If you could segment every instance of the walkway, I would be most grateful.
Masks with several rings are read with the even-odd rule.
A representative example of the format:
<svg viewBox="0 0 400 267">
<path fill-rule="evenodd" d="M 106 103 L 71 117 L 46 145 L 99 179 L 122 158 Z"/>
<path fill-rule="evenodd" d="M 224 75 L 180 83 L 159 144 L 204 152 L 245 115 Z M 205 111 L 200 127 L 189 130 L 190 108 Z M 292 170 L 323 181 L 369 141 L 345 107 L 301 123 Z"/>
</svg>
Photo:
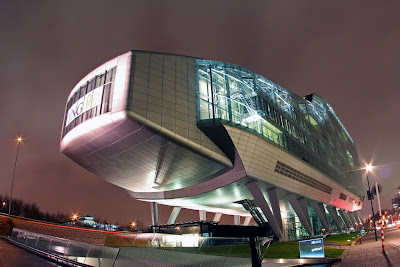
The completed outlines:
<svg viewBox="0 0 400 267">
<path fill-rule="evenodd" d="M 362 244 L 357 244 L 351 248 L 348 254 L 344 259 L 338 266 L 343 267 L 360 267 L 364 266 L 385 267 L 400 267 L 400 229 L 392 229 L 385 232 L 385 244 L 386 254 L 382 253 L 382 250 L 380 236 L 380 231 L 378 231 L 378 241 L 375 241 L 374 234 L 369 234 L 362 240 Z"/>
<path fill-rule="evenodd" d="M 26 251 L 11 244 L 10 244 L 3 240 L 0 240 L 0 266 L 5 267 L 25 267 L 32 266 L 49 267 L 60 266 L 55 263 L 48 261 L 45 259 L 32 253 Z"/>
</svg>

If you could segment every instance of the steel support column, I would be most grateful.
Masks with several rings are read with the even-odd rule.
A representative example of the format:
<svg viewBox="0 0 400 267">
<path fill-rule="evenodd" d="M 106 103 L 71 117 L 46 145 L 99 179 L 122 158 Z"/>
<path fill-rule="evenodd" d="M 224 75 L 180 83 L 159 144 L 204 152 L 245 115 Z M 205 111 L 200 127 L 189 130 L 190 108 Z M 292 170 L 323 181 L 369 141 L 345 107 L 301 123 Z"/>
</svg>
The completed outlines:
<svg viewBox="0 0 400 267">
<path fill-rule="evenodd" d="M 343 229 L 342 228 L 339 216 L 338 216 L 336 208 L 331 206 L 327 206 L 327 209 L 335 223 L 339 231 L 342 232 Z"/>
<path fill-rule="evenodd" d="M 300 204 L 297 198 L 294 194 L 291 194 L 285 197 L 288 199 L 288 200 L 293 209 L 296 213 L 301 223 L 312 238 L 313 235 L 314 237 L 311 225 L 309 223 L 309 217 L 307 220 L 308 211 L 306 216 L 306 213 L 305 215 Z"/>
<path fill-rule="evenodd" d="M 247 184 L 246 185 L 255 200 L 267 219 L 269 224 L 271 227 L 276 236 L 280 239 L 283 237 L 282 232 L 264 196 L 262 192 L 257 183 L 257 182 L 254 181 Z"/>
<path fill-rule="evenodd" d="M 159 225 L 158 210 L 158 206 L 157 202 L 152 202 L 150 203 L 151 207 L 151 211 L 152 223 L 154 225 Z"/>
<path fill-rule="evenodd" d="M 234 225 L 240 225 L 240 215 L 234 215 Z"/>
<path fill-rule="evenodd" d="M 167 224 L 174 224 L 176 219 L 179 214 L 180 210 L 181 212 L 181 207 L 177 206 L 178 207 L 174 207 L 167 222 Z"/>
<path fill-rule="evenodd" d="M 206 211 L 204 210 L 199 210 L 199 217 L 200 221 L 206 221 Z"/>
<path fill-rule="evenodd" d="M 312 200 L 310 204 L 320 221 L 323 226 L 326 230 L 326 232 L 330 232 L 331 230 L 328 222 L 326 218 L 325 210 L 322 211 L 320 204 L 324 205 L 322 203 L 318 203 L 313 201 Z M 322 207 L 323 209 L 323 206 Z"/>
</svg>

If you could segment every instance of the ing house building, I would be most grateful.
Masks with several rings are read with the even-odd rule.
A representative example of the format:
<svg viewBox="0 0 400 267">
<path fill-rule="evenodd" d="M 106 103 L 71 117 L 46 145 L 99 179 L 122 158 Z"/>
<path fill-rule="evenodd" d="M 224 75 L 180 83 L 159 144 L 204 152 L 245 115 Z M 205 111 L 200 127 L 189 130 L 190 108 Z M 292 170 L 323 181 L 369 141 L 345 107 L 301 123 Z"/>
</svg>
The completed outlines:
<svg viewBox="0 0 400 267">
<path fill-rule="evenodd" d="M 359 211 L 363 203 L 362 179 L 360 172 L 352 172 L 360 166 L 355 143 L 326 99 L 316 94 L 301 97 L 260 75 L 240 66 L 222 62 L 185 56 L 141 51 L 130 51 L 99 66 L 79 81 L 68 96 L 62 128 L 60 147 L 62 152 L 79 165 L 109 182 L 125 189 L 135 199 L 151 202 L 153 224 L 158 225 L 157 203 L 174 207 L 167 224 L 174 223 L 182 207 L 199 211 L 199 219 L 205 221 L 207 212 L 215 214 L 213 221 L 218 222 L 223 215 L 234 215 L 234 224 L 248 225 L 252 217 L 257 225 L 270 227 L 277 238 L 287 240 L 309 237 L 329 232 L 358 228 L 361 222 Z"/>
</svg>

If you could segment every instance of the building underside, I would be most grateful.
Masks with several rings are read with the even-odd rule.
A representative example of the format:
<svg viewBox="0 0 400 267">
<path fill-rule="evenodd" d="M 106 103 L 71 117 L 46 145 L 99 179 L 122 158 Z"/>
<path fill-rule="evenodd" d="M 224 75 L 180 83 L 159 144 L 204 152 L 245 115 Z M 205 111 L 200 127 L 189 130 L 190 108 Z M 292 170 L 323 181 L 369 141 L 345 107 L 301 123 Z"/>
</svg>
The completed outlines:
<svg viewBox="0 0 400 267">
<path fill-rule="evenodd" d="M 354 170 L 360 167 L 354 142 L 326 100 L 315 94 L 302 98 L 257 74 L 232 64 L 183 56 L 137 51 L 131 51 L 107 62 L 91 72 L 76 85 L 68 98 L 65 115 L 60 146 L 63 153 L 81 166 L 109 182 L 126 189 L 132 197 L 152 203 L 153 224 L 158 224 L 157 203 L 175 206 L 167 223 L 174 223 L 182 207 L 199 211 L 199 220 L 205 220 L 206 211 L 215 213 L 214 221 L 219 221 L 223 214 L 234 215 L 235 224 L 241 224 L 240 216 L 245 217 L 244 224 L 249 224 L 252 217 L 258 225 L 269 225 L 279 239 L 293 239 L 317 235 L 328 232 L 360 227 L 362 223 L 359 212 L 363 202 L 362 182 L 360 174 Z"/>
</svg>

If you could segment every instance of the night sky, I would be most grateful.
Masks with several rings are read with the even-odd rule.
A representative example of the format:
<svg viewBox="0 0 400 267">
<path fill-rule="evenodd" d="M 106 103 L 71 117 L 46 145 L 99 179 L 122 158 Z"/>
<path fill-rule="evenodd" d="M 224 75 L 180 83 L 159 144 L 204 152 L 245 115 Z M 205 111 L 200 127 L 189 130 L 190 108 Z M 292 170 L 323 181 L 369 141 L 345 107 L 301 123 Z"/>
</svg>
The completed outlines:
<svg viewBox="0 0 400 267">
<path fill-rule="evenodd" d="M 383 185 L 383 207 L 388 209 L 400 183 L 400 125 L 399 121 L 400 75 L 400 2 L 396 1 L 272 1 L 265 3 L 261 1 L 197 1 L 4 1 L 0 5 L 0 194 L 9 194 L 16 150 L 15 136 L 23 132 L 25 139 L 20 151 L 14 187 L 14 196 L 37 203 L 44 211 L 88 214 L 121 223 L 140 219 L 146 224 L 151 223 L 149 204 L 132 199 L 124 190 L 108 183 L 86 171 L 59 152 L 59 143 L 65 105 L 68 95 L 76 83 L 89 72 L 102 63 L 131 49 L 180 54 L 228 62 L 242 66 L 262 75 L 301 96 L 315 92 L 328 100 L 356 143 L 360 158 L 364 161 L 374 160 L 374 165 L 382 165 L 370 179 Z M 198 219 L 196 212 L 187 212 L 180 215 L 177 221 Z M 166 223 L 171 207 L 160 207 L 161 223 Z M 365 200 L 362 215 L 371 214 L 369 202 Z M 233 216 L 225 216 L 225 222 L 233 223 Z"/>
</svg>

